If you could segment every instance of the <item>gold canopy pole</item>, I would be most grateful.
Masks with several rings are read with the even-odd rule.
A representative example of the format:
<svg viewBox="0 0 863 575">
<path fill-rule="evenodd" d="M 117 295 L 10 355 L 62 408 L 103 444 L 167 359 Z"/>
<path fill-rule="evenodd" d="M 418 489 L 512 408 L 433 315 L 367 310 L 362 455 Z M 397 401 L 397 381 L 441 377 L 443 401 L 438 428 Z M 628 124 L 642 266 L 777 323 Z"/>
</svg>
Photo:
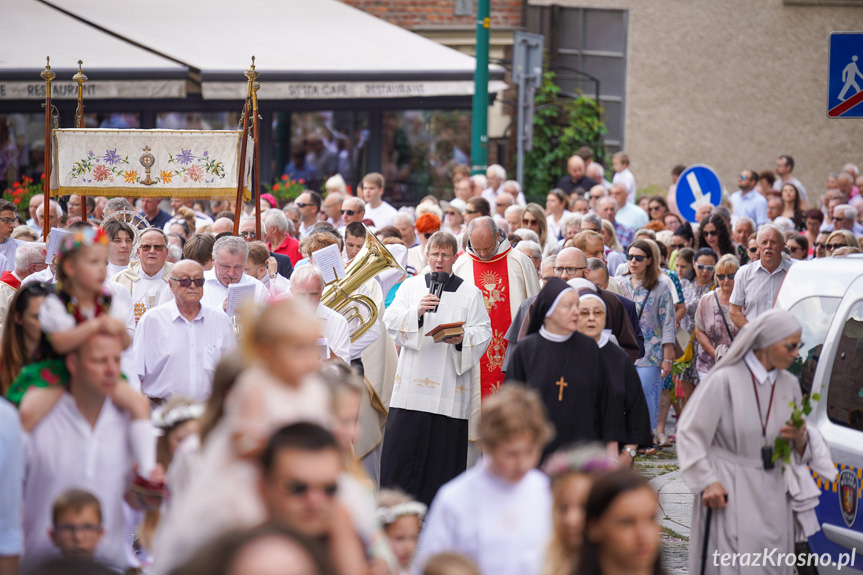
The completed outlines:
<svg viewBox="0 0 863 575">
<path fill-rule="evenodd" d="M 252 197 L 255 204 L 255 211 L 256 239 L 259 241 L 263 241 L 261 233 L 260 194 L 261 189 L 260 182 L 260 171 L 259 148 L 260 143 L 259 130 L 259 116 L 257 92 L 261 85 L 256 81 L 259 74 L 256 70 L 253 62 L 251 67 L 251 71 L 247 71 L 246 75 L 252 82 L 252 99 L 254 146 L 253 158 L 254 164 L 253 176 L 254 176 Z"/>
<path fill-rule="evenodd" d="M 83 93 L 83 85 L 88 79 L 82 70 L 82 60 L 78 60 L 78 72 L 73 76 L 73 80 L 78 84 L 77 89 L 77 96 L 76 123 L 76 127 L 80 129 L 84 128 L 84 116 Z M 87 221 L 86 212 L 86 197 L 83 193 L 78 195 L 81 203 L 81 221 Z"/>
<path fill-rule="evenodd" d="M 40 76 L 46 83 L 46 99 L 44 104 L 45 110 L 45 144 L 43 189 L 44 193 L 43 214 L 43 240 L 47 241 L 50 229 L 49 227 L 50 191 L 51 157 L 52 140 L 51 133 L 52 107 L 52 100 L 51 82 L 57 76 L 50 66 L 50 57 L 46 57 L 46 68 L 41 72 Z"/>
<path fill-rule="evenodd" d="M 253 82 L 251 76 L 254 71 L 254 63 L 255 57 L 252 55 L 252 61 L 251 68 L 246 70 L 245 75 L 249 78 L 246 98 L 243 113 L 243 126 L 241 138 L 239 165 L 239 170 L 233 234 L 235 236 L 239 235 L 240 216 L 242 211 L 243 199 L 244 176 L 246 160 L 248 133 L 249 135 L 249 125 L 251 101 L 253 90 Z"/>
</svg>

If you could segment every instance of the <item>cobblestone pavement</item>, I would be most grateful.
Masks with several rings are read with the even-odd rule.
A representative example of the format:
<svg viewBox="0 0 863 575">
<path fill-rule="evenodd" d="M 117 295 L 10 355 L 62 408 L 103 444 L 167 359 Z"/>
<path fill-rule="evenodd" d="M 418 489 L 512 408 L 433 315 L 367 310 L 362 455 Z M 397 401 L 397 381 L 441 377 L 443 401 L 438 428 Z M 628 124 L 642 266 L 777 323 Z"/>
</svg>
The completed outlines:
<svg viewBox="0 0 863 575">
<path fill-rule="evenodd" d="M 637 458 L 635 466 L 638 471 L 644 475 L 659 494 L 660 508 L 658 519 L 662 528 L 662 557 L 667 574 L 684 575 L 688 573 L 688 558 L 692 503 L 693 497 L 681 478 L 676 454 L 676 450 L 673 446 L 662 449 L 654 455 Z M 673 418 L 670 418 L 667 428 L 670 435 L 674 433 Z"/>
</svg>

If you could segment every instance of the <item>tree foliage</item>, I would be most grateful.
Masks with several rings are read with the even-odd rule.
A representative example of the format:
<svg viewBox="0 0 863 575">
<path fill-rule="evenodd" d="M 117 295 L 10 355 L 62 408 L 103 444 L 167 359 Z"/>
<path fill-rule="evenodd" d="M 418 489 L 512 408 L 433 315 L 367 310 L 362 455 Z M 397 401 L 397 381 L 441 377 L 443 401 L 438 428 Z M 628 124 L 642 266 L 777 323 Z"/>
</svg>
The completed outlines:
<svg viewBox="0 0 863 575">
<path fill-rule="evenodd" d="M 603 164 L 606 156 L 603 137 L 607 130 L 602 120 L 603 108 L 593 99 L 580 95 L 575 99 L 565 97 L 560 94 L 561 89 L 555 82 L 556 73 L 547 69 L 543 75 L 543 81 L 535 96 L 535 109 L 533 127 L 533 149 L 525 155 L 525 173 L 524 191 L 527 196 L 544 197 L 548 191 L 554 188 L 559 180 L 566 172 L 566 160 L 582 146 L 589 146 L 593 151 L 595 160 Z"/>
</svg>

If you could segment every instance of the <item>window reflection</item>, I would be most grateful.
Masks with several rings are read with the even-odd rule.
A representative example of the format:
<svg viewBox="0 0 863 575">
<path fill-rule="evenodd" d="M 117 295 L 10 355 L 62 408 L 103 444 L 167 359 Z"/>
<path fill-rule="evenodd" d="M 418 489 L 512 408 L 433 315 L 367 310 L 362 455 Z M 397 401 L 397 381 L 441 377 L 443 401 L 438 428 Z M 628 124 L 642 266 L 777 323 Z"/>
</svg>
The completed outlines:
<svg viewBox="0 0 863 575">
<path fill-rule="evenodd" d="M 237 130 L 241 118 L 239 112 L 233 111 L 229 112 L 162 112 L 157 114 L 156 121 L 156 128 L 160 129 L 189 130 Z"/>
<path fill-rule="evenodd" d="M 386 190 L 388 201 L 400 203 L 415 203 L 428 194 L 439 196 L 452 187 L 452 169 L 457 163 L 469 164 L 470 148 L 470 112 L 465 110 L 408 110 L 384 112 L 383 117 L 382 148 L 382 172 L 386 180 Z"/>
<path fill-rule="evenodd" d="M 863 365 L 863 303 L 859 303 L 852 308 L 840 334 L 834 363 L 832 367 L 827 400 L 827 414 L 832 423 L 863 432 L 863 380 L 860 376 Z"/>
<path fill-rule="evenodd" d="M 813 379 L 827 334 L 828 329 L 832 321 L 841 299 L 834 297 L 825 297 L 813 296 L 801 300 L 788 310 L 798 321 L 802 327 L 802 340 L 803 346 L 800 350 L 798 357 L 788 370 L 798 377 L 803 393 L 810 393 Z"/>
</svg>

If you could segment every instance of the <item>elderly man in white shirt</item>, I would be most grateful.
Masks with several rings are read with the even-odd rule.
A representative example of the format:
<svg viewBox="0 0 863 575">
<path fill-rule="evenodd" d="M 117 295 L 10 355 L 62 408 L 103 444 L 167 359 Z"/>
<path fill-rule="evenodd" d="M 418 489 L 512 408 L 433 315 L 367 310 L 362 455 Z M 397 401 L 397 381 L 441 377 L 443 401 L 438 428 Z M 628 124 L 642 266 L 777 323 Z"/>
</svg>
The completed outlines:
<svg viewBox="0 0 863 575">
<path fill-rule="evenodd" d="M 135 476 L 132 440 L 142 428 L 154 438 L 149 419 L 132 419 L 132 414 L 118 408 L 108 396 L 115 386 L 120 384 L 120 367 L 121 345 L 118 337 L 99 332 L 65 359 L 71 376 L 70 384 L 58 402 L 26 438 L 23 498 L 24 561 L 39 560 L 47 554 L 56 553 L 49 538 L 52 504 L 60 494 L 73 487 L 86 490 L 97 495 L 101 504 L 105 533 L 95 551 L 98 559 L 120 570 L 130 567 L 126 541 L 124 498 L 131 488 L 130 479 Z M 156 478 L 152 467 L 140 473 L 152 481 Z"/>
<path fill-rule="evenodd" d="M 236 339 L 231 320 L 221 310 L 204 306 L 200 303 L 204 292 L 204 271 L 201 265 L 191 260 L 182 260 L 174 266 L 168 279 L 174 299 L 144 313 L 138 325 L 132 348 L 136 373 L 140 379 L 142 393 L 159 403 L 177 394 L 201 401 L 207 400 L 211 392 L 214 371 L 223 354 L 236 347 Z"/>
<path fill-rule="evenodd" d="M 210 307 L 226 310 L 227 298 L 230 285 L 254 285 L 254 302 L 262 304 L 269 302 L 270 298 L 269 292 L 260 281 L 245 274 L 245 267 L 248 256 L 248 245 L 242 238 L 233 236 L 224 236 L 216 241 L 213 247 L 213 269 L 204 272 L 205 286 L 201 304 Z"/>
<path fill-rule="evenodd" d="M 291 288 L 295 299 L 306 304 L 314 312 L 324 339 L 331 356 L 335 355 L 344 361 L 349 366 L 351 362 L 351 346 L 349 326 L 347 320 L 340 314 L 321 304 L 321 298 L 325 283 L 320 270 L 310 263 L 297 268 L 292 275 L 291 282 Z"/>
<path fill-rule="evenodd" d="M 735 284 L 730 299 L 730 319 L 740 328 L 772 308 L 779 290 L 791 265 L 791 261 L 782 257 L 785 241 L 782 232 L 773 224 L 764 224 L 757 233 L 757 242 L 760 259 L 741 267 L 736 274 Z"/>
</svg>

